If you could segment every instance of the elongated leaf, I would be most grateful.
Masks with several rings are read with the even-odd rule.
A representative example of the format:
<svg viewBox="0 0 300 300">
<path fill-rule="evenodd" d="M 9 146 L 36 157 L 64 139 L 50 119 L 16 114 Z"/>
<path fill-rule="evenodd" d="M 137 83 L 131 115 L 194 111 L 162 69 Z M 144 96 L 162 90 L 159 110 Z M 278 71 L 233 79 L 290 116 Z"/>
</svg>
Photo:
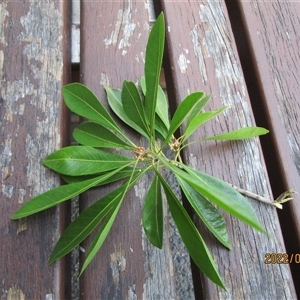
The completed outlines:
<svg viewBox="0 0 300 300">
<path fill-rule="evenodd" d="M 204 141 L 209 140 L 240 140 L 254 137 L 267 134 L 269 132 L 267 129 L 259 127 L 246 127 L 244 128 L 243 128 L 236 130 L 223 134 L 211 137 L 205 138 L 203 139 Z"/>
<path fill-rule="evenodd" d="M 124 80 L 121 96 L 122 100 L 123 108 L 128 117 L 139 127 L 145 132 L 149 132 L 148 123 L 147 125 L 143 104 L 139 93 L 136 86 L 133 82 L 125 81 Z"/>
<path fill-rule="evenodd" d="M 249 203 L 244 197 L 228 184 L 221 180 L 213 177 L 207 174 L 193 169 L 182 164 L 181 165 L 187 172 L 184 171 L 164 160 L 160 159 L 166 166 L 170 168 L 173 172 L 201 194 L 208 199 L 213 202 L 226 211 L 237 218 L 259 231 L 264 232 L 263 228 L 262 228 L 252 207 Z"/>
<path fill-rule="evenodd" d="M 169 116 L 169 108 L 167 99 L 165 93 L 161 87 L 162 86 L 158 85 L 157 100 L 156 106 L 156 110 L 155 110 L 157 115 L 156 118 L 159 117 L 160 119 L 164 124 L 167 130 L 168 130 L 170 125 Z M 146 77 L 142 76 L 140 82 L 144 95 L 146 95 L 146 85 L 145 78 Z"/>
<path fill-rule="evenodd" d="M 131 176 L 131 177 L 128 182 L 124 183 L 120 188 L 120 197 L 119 197 L 117 202 L 115 202 L 114 206 L 111 210 L 106 218 L 105 222 L 102 225 L 97 235 L 94 239 L 90 247 L 86 258 L 80 273 L 80 276 L 86 268 L 94 257 L 104 242 L 113 224 L 121 205 L 127 191 L 134 185 L 136 181 L 140 178 L 141 174 L 136 175 L 138 176 Z"/>
<path fill-rule="evenodd" d="M 101 182 L 112 176 L 121 170 L 121 168 L 111 172 L 105 176 L 101 176 L 80 182 L 61 186 L 57 187 L 39 195 L 33 198 L 22 206 L 11 218 L 14 219 L 18 219 L 34 214 L 43 210 L 45 210 L 63 202 L 72 198 L 95 186 Z"/>
<path fill-rule="evenodd" d="M 83 265 L 81 270 L 79 276 L 81 275 L 92 260 L 99 250 L 103 244 L 113 224 L 121 206 L 122 202 L 124 198 L 124 193 L 126 193 L 125 189 L 124 192 L 119 198 L 118 205 L 113 208 L 109 213 L 104 223 L 101 227 L 97 235 L 94 239 L 89 249 Z"/>
<path fill-rule="evenodd" d="M 150 130 L 152 135 L 154 135 L 155 114 L 156 108 L 158 86 L 163 56 L 164 48 L 165 32 L 164 15 L 165 14 L 161 13 L 154 24 L 151 30 L 148 40 L 145 57 L 145 72 L 146 90 L 145 111 L 148 119 L 150 123 Z"/>
<path fill-rule="evenodd" d="M 156 134 L 159 134 L 160 136 L 158 138 L 163 141 L 165 141 L 166 135 L 167 137 L 168 130 L 163 122 L 158 115 L 156 115 L 155 122 L 155 126 Z"/>
<path fill-rule="evenodd" d="M 120 200 L 124 191 L 124 186 L 122 186 L 108 194 L 97 201 L 79 215 L 67 228 L 62 234 L 53 251 L 49 260 L 49 263 L 51 263 L 58 259 L 62 257 L 71 251 L 85 239 L 97 226 L 110 211 L 114 209 L 117 204 Z"/>
<path fill-rule="evenodd" d="M 49 263 L 51 263 L 67 254 L 86 238 L 106 216 L 113 211 L 123 198 L 125 192 L 134 185 L 137 180 L 145 173 L 142 172 L 134 176 L 129 186 L 127 182 L 118 188 L 114 190 L 97 201 L 81 213 L 67 228 L 62 234 L 53 251 L 49 260 Z"/>
<path fill-rule="evenodd" d="M 183 141 L 187 139 L 190 135 L 192 135 L 197 128 L 206 122 L 215 117 L 221 113 L 229 107 L 224 107 L 214 111 L 208 112 L 204 112 L 194 117 L 189 123 L 184 133 L 184 137 Z"/>
<path fill-rule="evenodd" d="M 134 149 L 135 147 L 126 143 L 105 127 L 98 123 L 94 122 L 85 122 L 81 124 L 74 130 L 73 135 L 74 139 L 80 144 L 87 146 L 107 148 L 124 149 Z"/>
<path fill-rule="evenodd" d="M 148 134 L 133 122 L 127 115 L 124 110 L 122 103 L 121 97 L 121 93 L 122 93 L 120 89 L 113 89 L 109 87 L 105 87 L 106 92 L 109 105 L 115 114 L 125 123 L 133 129 L 138 132 L 145 137 L 148 138 Z"/>
<path fill-rule="evenodd" d="M 161 185 L 158 176 L 155 176 L 146 196 L 145 201 L 143 208 L 142 215 L 142 223 L 147 237 L 152 244 L 158 248 L 161 249 L 163 245 L 163 208 L 161 190 Z"/>
<path fill-rule="evenodd" d="M 211 280 L 218 285 L 226 290 L 210 252 L 200 234 L 186 211 L 173 192 L 169 185 L 165 181 L 161 176 L 160 179 L 164 189 L 172 217 L 173 218 L 184 243 L 190 255 L 195 263 L 204 274 Z"/>
<path fill-rule="evenodd" d="M 107 87 L 105 87 L 108 99 L 109 104 L 111 108 L 118 117 L 125 123 L 145 137 L 149 139 L 149 135 L 132 121 L 127 115 L 124 110 L 122 103 L 121 96 L 121 90 L 119 89 L 114 89 Z M 162 122 L 159 117 L 156 120 L 155 128 L 156 130 L 156 138 L 163 140 L 165 139 L 166 133 L 167 131 L 165 127 L 160 125 Z"/>
<path fill-rule="evenodd" d="M 109 178 L 99 183 L 97 186 L 100 186 L 105 185 L 109 183 L 115 182 L 121 179 L 123 179 L 129 177 L 132 173 L 134 169 L 134 168 L 130 167 L 126 167 L 114 175 L 109 177 Z M 101 176 L 106 176 L 107 174 L 108 173 L 104 173 L 102 174 L 85 175 L 81 176 L 74 176 L 62 175 L 63 180 L 68 183 L 68 184 L 90 179 Z M 143 171 L 140 169 L 136 169 L 136 167 L 134 173 L 134 174 L 138 174 L 136 173 Z"/>
<path fill-rule="evenodd" d="M 129 162 L 133 162 L 135 160 L 118 154 L 112 153 L 91 147 L 87 146 L 70 146 L 61 149 L 51 154 L 43 161 L 44 165 L 53 170 L 61 174 L 75 176 L 93 174 L 104 172 L 127 166 Z"/>
<path fill-rule="evenodd" d="M 84 117 L 104 125 L 105 126 L 118 132 L 122 132 L 110 115 L 92 91 L 85 86 L 79 83 L 72 83 L 67 85 L 62 88 L 62 93 L 66 104 L 69 108 L 71 110 L 77 114 Z"/>
<path fill-rule="evenodd" d="M 231 245 L 227 231 L 225 222 L 222 216 L 216 208 L 206 199 L 183 180 L 177 176 L 176 177 L 185 195 L 193 208 L 197 214 L 208 228 L 219 241 L 225 246 L 231 250 Z"/>
<path fill-rule="evenodd" d="M 168 134 L 166 138 L 166 142 L 168 142 L 171 137 L 174 133 L 189 115 L 189 113 L 193 111 L 193 110 L 204 94 L 203 92 L 196 92 L 187 96 L 180 104 L 176 110 L 172 119 L 171 122 Z"/>
<path fill-rule="evenodd" d="M 203 112 L 203 109 L 206 104 L 209 100 L 211 96 L 209 95 L 205 96 L 205 94 L 203 94 L 203 96 L 199 102 L 195 105 L 194 109 L 190 113 L 187 120 L 187 126 L 188 126 L 191 120 L 197 115 Z"/>
<path fill-rule="evenodd" d="M 85 175 L 79 176 L 61 175 L 62 179 L 68 184 L 78 183 L 79 182 L 91 179 L 98 177 L 107 175 L 107 173 L 97 173 L 99 174 Z"/>
</svg>

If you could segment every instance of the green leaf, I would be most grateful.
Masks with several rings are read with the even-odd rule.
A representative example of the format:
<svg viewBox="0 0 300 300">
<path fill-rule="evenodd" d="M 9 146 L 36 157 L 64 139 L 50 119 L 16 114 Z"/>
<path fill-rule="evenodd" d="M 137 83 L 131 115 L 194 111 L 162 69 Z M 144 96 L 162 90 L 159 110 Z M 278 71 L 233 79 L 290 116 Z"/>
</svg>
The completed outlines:
<svg viewBox="0 0 300 300">
<path fill-rule="evenodd" d="M 105 87 L 106 92 L 109 105 L 115 114 L 125 123 L 133 129 L 138 132 L 145 137 L 148 138 L 148 134 L 133 122 L 127 115 L 124 110 L 122 103 L 121 95 L 122 91 L 119 89 L 113 89 L 109 87 Z"/>
<path fill-rule="evenodd" d="M 213 177 L 207 174 L 193 169 L 183 164 L 180 164 L 187 172 L 184 171 L 164 160 L 160 158 L 160 161 L 168 167 L 178 176 L 186 182 L 192 187 L 206 198 L 218 205 L 218 206 L 237 218 L 259 231 L 264 232 L 257 218 L 255 211 L 246 199 L 230 185 L 219 179 Z"/>
<path fill-rule="evenodd" d="M 80 182 L 75 183 L 61 186 L 52 189 L 33 198 L 22 206 L 11 218 L 14 219 L 18 219 L 34 214 L 43 210 L 45 210 L 63 202 L 72 198 L 95 186 L 101 182 L 112 176 L 121 170 L 123 168 L 120 168 L 109 173 L 104 176 L 101 176 Z"/>
<path fill-rule="evenodd" d="M 72 83 L 67 85 L 62 88 L 62 93 L 66 104 L 70 110 L 79 115 L 99 123 L 103 125 L 120 133 L 122 132 L 121 130 L 101 103 L 91 90 L 85 86 L 79 83 Z"/>
<path fill-rule="evenodd" d="M 126 167 L 114 175 L 99 183 L 97 186 L 100 186 L 105 185 L 109 183 L 115 182 L 121 179 L 123 179 L 129 177 L 132 173 L 134 169 L 134 168 L 130 167 Z M 68 183 L 68 184 L 90 179 L 101 176 L 105 176 L 108 174 L 106 173 L 102 174 L 85 175 L 81 176 L 74 176 L 62 175 L 63 180 Z M 141 169 L 137 169 L 135 168 L 134 175 L 142 171 Z"/>
<path fill-rule="evenodd" d="M 164 189 L 168 203 L 170 211 L 176 225 L 184 243 L 190 255 L 195 263 L 204 274 L 211 280 L 218 285 L 226 290 L 210 252 L 196 227 L 192 221 L 188 214 L 173 192 L 169 185 L 165 181 L 161 176 L 160 179 Z"/>
<path fill-rule="evenodd" d="M 200 190 L 204 191 L 203 195 L 212 201 L 231 214 L 257 230 L 262 232 L 264 231 L 260 224 L 255 212 L 248 200 L 237 191 L 233 187 L 227 183 L 221 180 L 200 171 L 191 168 L 187 166 L 184 168 L 201 184 Z M 207 185 L 209 187 L 207 190 Z"/>
<path fill-rule="evenodd" d="M 123 108 L 127 116 L 139 127 L 145 132 L 149 132 L 149 129 L 146 120 L 145 113 L 143 105 L 140 94 L 139 93 L 136 86 L 133 82 L 125 81 L 124 80 L 121 96 L 122 100 Z"/>
<path fill-rule="evenodd" d="M 155 176 L 146 196 L 145 201 L 143 208 L 142 215 L 142 223 L 147 237 L 150 242 L 155 246 L 160 249 L 162 248 L 163 244 L 163 208 L 160 181 L 158 177 L 159 176 Z"/>
<path fill-rule="evenodd" d="M 197 128 L 206 122 L 215 117 L 221 113 L 229 107 L 225 107 L 209 112 L 205 112 L 201 113 L 193 118 L 189 123 L 184 133 L 184 137 L 183 141 L 185 141 L 188 137 L 192 135 Z"/>
<path fill-rule="evenodd" d="M 122 149 L 134 149 L 135 147 L 126 143 L 105 127 L 98 123 L 94 122 L 84 122 L 77 127 L 73 132 L 73 136 L 76 141 L 80 144 L 87 146 L 107 148 Z"/>
<path fill-rule="evenodd" d="M 105 222 L 102 225 L 97 235 L 94 239 L 90 247 L 79 275 L 80 276 L 84 271 L 94 257 L 97 253 L 103 244 L 113 224 L 121 206 L 122 202 L 124 198 L 124 193 L 126 193 L 126 189 L 125 189 L 119 200 L 118 205 L 111 210 L 106 218 Z"/>
<path fill-rule="evenodd" d="M 203 109 L 206 104 L 209 100 L 211 96 L 209 95 L 205 96 L 205 92 L 203 95 L 203 96 L 200 101 L 196 104 L 194 108 L 190 113 L 188 117 L 187 123 L 187 127 L 188 126 L 191 120 L 197 115 L 203 112 Z"/>
<path fill-rule="evenodd" d="M 98 177 L 107 175 L 107 173 L 97 173 L 99 174 L 85 175 L 79 176 L 61 175 L 62 179 L 68 184 L 76 183 L 87 180 L 92 179 Z"/>
<path fill-rule="evenodd" d="M 205 94 L 202 92 L 196 92 L 187 96 L 180 104 L 176 110 L 172 119 L 171 122 L 168 134 L 166 138 L 166 142 L 168 142 L 171 137 L 189 115 L 190 112 L 192 112 L 197 104 L 203 96 Z"/>
<path fill-rule="evenodd" d="M 83 266 L 79 275 L 80 276 L 89 264 L 96 254 L 104 242 L 111 228 L 118 213 L 125 195 L 129 189 L 129 188 L 133 186 L 140 176 L 141 175 L 137 175 L 132 181 L 132 175 L 129 181 L 122 186 L 121 187 L 121 196 L 116 204 L 113 208 L 109 213 L 104 223 L 101 227 L 97 235 L 94 239 L 90 247 L 85 260 Z"/>
<path fill-rule="evenodd" d="M 212 140 L 240 140 L 244 139 L 251 138 L 258 136 L 267 134 L 269 132 L 267 129 L 259 127 L 246 127 L 244 128 L 243 128 L 226 133 L 215 136 L 202 139 L 203 141 Z"/>
<path fill-rule="evenodd" d="M 135 183 L 144 173 L 144 171 L 134 176 L 129 186 L 127 181 L 122 185 L 116 189 L 106 195 L 97 201 L 81 213 L 67 228 L 62 234 L 53 251 L 49 260 L 49 263 L 51 263 L 67 254 L 84 240 L 96 227 L 96 226 L 120 204 L 125 194 Z"/>
<path fill-rule="evenodd" d="M 217 210 L 213 204 L 196 191 L 189 185 L 183 180 L 177 176 L 176 177 L 185 195 L 193 208 L 202 221 L 218 240 L 227 248 L 231 249 L 231 245 L 227 231 L 225 222 L 222 216 L 218 210 Z"/>
<path fill-rule="evenodd" d="M 142 174 L 143 173 L 145 169 L 142 169 L 134 167 L 125 167 L 125 168 L 119 171 L 119 172 L 105 180 L 106 181 L 100 182 L 99 186 L 100 185 L 103 185 L 114 182 L 118 181 L 118 180 L 127 178 L 131 175 L 134 176 L 138 176 L 138 174 Z"/>
<path fill-rule="evenodd" d="M 124 110 L 122 103 L 121 96 L 121 90 L 119 89 L 114 89 L 107 87 L 105 87 L 105 88 L 107 95 L 109 104 L 114 113 L 125 123 L 136 131 L 140 133 L 142 135 L 147 138 L 149 138 L 149 135 L 132 121 L 127 115 Z M 156 120 L 155 128 L 157 132 L 156 131 L 157 136 L 155 136 L 163 141 L 167 131 L 165 127 L 166 126 L 161 126 L 162 122 L 158 117 Z"/>
<path fill-rule="evenodd" d="M 88 146 L 69 146 L 56 151 L 45 158 L 43 162 L 45 166 L 61 174 L 75 176 L 93 174 L 104 172 L 126 166 L 135 160 L 118 154 L 112 153 L 98 149 Z"/>
<path fill-rule="evenodd" d="M 154 24 L 151 30 L 148 40 L 145 57 L 145 73 L 146 89 L 145 112 L 150 124 L 150 131 L 152 135 L 154 135 L 155 121 L 155 116 L 157 97 L 158 86 L 160 75 L 164 49 L 165 32 L 164 15 L 165 14 L 161 13 Z"/>
<path fill-rule="evenodd" d="M 168 130 L 165 126 L 163 122 L 160 118 L 159 116 L 156 116 L 155 122 L 155 126 L 156 134 L 159 133 L 160 135 L 160 139 L 163 141 L 165 141 L 165 137 L 167 136 Z"/>
<path fill-rule="evenodd" d="M 165 127 L 168 131 L 170 125 L 169 116 L 169 108 L 167 99 L 165 93 L 161 87 L 162 86 L 158 85 L 157 99 L 156 108 L 156 115 L 157 113 L 156 119 L 158 118 L 162 121 L 165 126 Z M 146 95 L 146 85 L 145 78 L 146 77 L 142 76 L 140 82 L 142 89 L 144 95 Z"/>
<path fill-rule="evenodd" d="M 53 251 L 49 260 L 49 264 L 69 253 L 71 251 L 85 239 L 109 213 L 109 212 L 115 208 L 122 198 L 124 191 L 124 185 L 115 190 L 100 199 L 93 204 L 79 215 L 66 229 L 62 234 L 55 247 Z"/>
</svg>

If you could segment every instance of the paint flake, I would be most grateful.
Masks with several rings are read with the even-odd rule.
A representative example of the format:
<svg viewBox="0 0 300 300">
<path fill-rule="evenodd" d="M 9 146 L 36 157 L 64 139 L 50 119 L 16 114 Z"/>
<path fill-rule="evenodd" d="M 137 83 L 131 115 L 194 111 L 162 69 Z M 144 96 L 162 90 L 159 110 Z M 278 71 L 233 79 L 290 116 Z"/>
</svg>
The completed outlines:
<svg viewBox="0 0 300 300">
<path fill-rule="evenodd" d="M 190 65 L 190 61 L 186 59 L 185 55 L 182 53 L 179 57 L 178 62 L 180 69 L 181 73 L 184 74 L 185 74 L 188 66 L 189 63 Z"/>
</svg>

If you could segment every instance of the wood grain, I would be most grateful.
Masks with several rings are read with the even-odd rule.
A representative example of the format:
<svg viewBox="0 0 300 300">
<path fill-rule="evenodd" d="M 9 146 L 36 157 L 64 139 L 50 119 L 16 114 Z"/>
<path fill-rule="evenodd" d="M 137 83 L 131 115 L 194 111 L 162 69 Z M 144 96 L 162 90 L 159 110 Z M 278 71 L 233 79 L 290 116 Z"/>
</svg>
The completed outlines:
<svg viewBox="0 0 300 300">
<path fill-rule="evenodd" d="M 247 78 L 252 104 L 256 110 L 258 122 L 270 127 L 271 133 L 270 137 L 264 144 L 269 173 L 273 189 L 279 195 L 283 189 L 293 188 L 298 191 L 300 187 L 300 158 L 299 154 L 300 134 L 299 122 L 300 108 L 298 97 L 299 93 L 299 68 L 300 58 L 298 48 L 300 38 L 298 31 L 300 23 L 300 7 L 298 3 L 288 1 L 286 2 L 264 3 L 259 2 L 247 3 L 239 2 L 234 12 L 240 15 L 240 24 L 239 28 L 243 28 L 245 38 L 239 48 L 246 50 L 241 58 L 245 68 L 251 70 L 252 76 Z M 289 251 L 294 254 L 300 251 L 300 232 L 299 228 L 300 216 L 300 211 L 298 203 L 300 198 L 297 193 L 294 200 L 285 206 L 284 211 L 279 213 Z M 237 26 L 233 23 L 236 29 L 237 38 L 241 36 L 241 31 L 237 30 Z M 248 52 L 248 60 L 244 57 Z M 299 274 L 299 267 L 297 273 Z"/>
<path fill-rule="evenodd" d="M 70 42 L 68 36 L 68 13 L 70 9 L 67 2 L 53 1 L 49 3 L 36 2 L 18 3 L 14 1 L 1 1 L 0 8 L 0 76 L 1 80 L 0 97 L 0 148 L 1 158 L 0 163 L 1 183 L 0 212 L 1 216 L 0 223 L 0 276 L 1 280 L 0 299 L 49 299 L 68 298 L 70 290 L 65 288 L 68 271 L 65 260 L 48 267 L 47 261 L 53 247 L 67 219 L 63 208 L 57 208 L 38 215 L 17 221 L 11 221 L 10 217 L 21 205 L 32 197 L 59 184 L 59 178 L 41 165 L 41 159 L 65 143 L 66 128 L 61 121 L 66 119 L 65 109 L 62 104 L 60 88 L 68 80 L 68 52 Z"/>
<path fill-rule="evenodd" d="M 212 94 L 212 100 L 206 109 L 215 109 L 225 105 L 232 106 L 217 121 L 211 122 L 205 126 L 194 135 L 195 139 L 238 128 L 253 125 L 254 121 L 248 94 L 229 21 L 225 4 L 221 1 L 193 1 L 188 4 L 181 2 L 172 3 L 168 1 L 162 1 L 162 8 L 166 15 L 168 30 L 168 50 L 169 66 L 166 70 L 166 76 L 169 98 L 175 99 L 178 104 L 188 93 L 199 90 L 203 90 L 208 94 Z M 290 272 L 289 265 L 264 265 L 265 253 L 285 253 L 284 247 L 276 210 L 272 208 L 249 199 L 264 227 L 271 237 L 256 232 L 235 219 L 225 214 L 233 247 L 233 251 L 228 251 L 221 246 L 200 226 L 203 233 L 227 287 L 227 292 L 220 289 L 203 277 L 199 283 L 201 296 L 206 299 L 295 299 L 295 293 Z M 265 196 L 272 197 L 264 160 L 258 138 L 242 142 L 212 142 L 201 144 L 194 144 L 188 147 L 184 155 L 185 160 L 192 166 L 233 184 Z"/>
</svg>

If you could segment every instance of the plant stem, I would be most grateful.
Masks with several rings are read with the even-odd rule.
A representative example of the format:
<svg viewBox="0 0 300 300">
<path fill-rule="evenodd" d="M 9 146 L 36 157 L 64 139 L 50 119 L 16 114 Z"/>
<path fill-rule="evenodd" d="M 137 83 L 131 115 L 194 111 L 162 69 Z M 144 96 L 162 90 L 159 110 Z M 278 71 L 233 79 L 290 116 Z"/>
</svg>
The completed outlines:
<svg viewBox="0 0 300 300">
<path fill-rule="evenodd" d="M 280 209 L 282 209 L 282 203 L 292 200 L 293 198 L 291 197 L 293 193 L 297 193 L 292 189 L 288 190 L 283 193 L 273 201 L 270 200 L 254 193 L 248 191 L 235 186 L 230 184 L 235 189 L 242 194 L 249 197 L 262 202 L 276 207 Z"/>
<path fill-rule="evenodd" d="M 230 185 L 240 193 L 251 198 L 267 204 L 269 204 L 276 207 L 280 209 L 282 209 L 282 205 L 281 204 L 271 200 L 263 197 L 259 195 L 243 189 L 235 186 L 231 184 Z"/>
</svg>

